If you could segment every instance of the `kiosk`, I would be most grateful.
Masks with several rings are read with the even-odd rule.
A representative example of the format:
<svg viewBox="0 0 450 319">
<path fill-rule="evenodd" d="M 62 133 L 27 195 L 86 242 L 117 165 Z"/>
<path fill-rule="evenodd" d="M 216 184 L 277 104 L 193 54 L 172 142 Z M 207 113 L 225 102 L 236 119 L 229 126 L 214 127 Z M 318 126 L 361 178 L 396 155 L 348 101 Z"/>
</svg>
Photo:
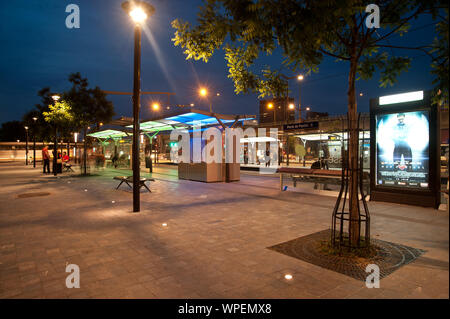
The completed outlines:
<svg viewBox="0 0 450 319">
<path fill-rule="evenodd" d="M 371 173 L 371 200 L 391 202 L 437 208 L 440 200 L 439 155 L 438 149 L 439 133 L 438 109 L 431 105 L 430 91 L 417 91 L 370 99 L 370 113 L 371 141 L 370 145 L 371 163 L 370 167 Z"/>
</svg>

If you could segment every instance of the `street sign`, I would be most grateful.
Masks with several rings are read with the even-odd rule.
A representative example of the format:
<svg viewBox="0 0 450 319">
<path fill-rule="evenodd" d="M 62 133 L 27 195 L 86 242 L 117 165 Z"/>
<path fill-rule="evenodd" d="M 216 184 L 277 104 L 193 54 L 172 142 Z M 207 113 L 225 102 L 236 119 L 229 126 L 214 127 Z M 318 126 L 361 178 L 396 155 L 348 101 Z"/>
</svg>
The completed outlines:
<svg viewBox="0 0 450 319">
<path fill-rule="evenodd" d="M 292 130 L 307 129 L 318 129 L 319 127 L 319 122 L 317 121 L 313 121 L 315 122 L 304 122 L 300 123 L 284 124 L 283 126 L 283 130 L 286 131 Z"/>
</svg>

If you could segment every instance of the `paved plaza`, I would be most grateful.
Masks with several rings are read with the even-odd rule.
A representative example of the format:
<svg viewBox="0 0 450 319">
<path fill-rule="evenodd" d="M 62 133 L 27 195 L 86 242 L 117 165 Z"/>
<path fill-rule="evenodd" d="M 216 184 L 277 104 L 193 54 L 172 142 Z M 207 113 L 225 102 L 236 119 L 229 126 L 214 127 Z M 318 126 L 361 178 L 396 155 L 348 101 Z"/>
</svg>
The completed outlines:
<svg viewBox="0 0 450 319">
<path fill-rule="evenodd" d="M 423 256 L 381 280 L 379 289 L 368 289 L 363 282 L 276 252 L 266 248 L 274 245 L 329 228 L 335 197 L 290 191 L 280 192 L 278 176 L 262 176 L 254 172 L 241 172 L 241 181 L 232 183 L 206 183 L 178 180 L 175 166 L 159 166 L 151 176 L 156 180 L 151 186 L 152 193 L 141 191 L 141 213 L 132 213 L 132 192 L 125 184 L 117 191 L 118 182 L 111 178 L 117 175 L 128 175 L 129 171 L 108 169 L 94 176 L 87 177 L 42 175 L 41 167 L 34 168 L 17 163 L 0 163 L 0 298 L 449 298 L 449 217 L 446 211 L 380 202 L 368 202 L 372 218 L 372 237 L 424 250 Z M 69 263 L 80 266 L 80 288 L 67 289 L 65 268 Z M 292 274 L 292 280 L 285 280 L 285 274 Z"/>
</svg>

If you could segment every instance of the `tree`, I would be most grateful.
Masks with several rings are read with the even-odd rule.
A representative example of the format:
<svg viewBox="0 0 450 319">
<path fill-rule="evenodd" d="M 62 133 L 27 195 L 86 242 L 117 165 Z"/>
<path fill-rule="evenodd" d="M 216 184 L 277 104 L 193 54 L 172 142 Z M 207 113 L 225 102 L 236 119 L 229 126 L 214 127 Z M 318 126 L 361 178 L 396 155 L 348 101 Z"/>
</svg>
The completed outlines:
<svg viewBox="0 0 450 319">
<path fill-rule="evenodd" d="M 57 101 L 54 103 L 49 105 L 49 111 L 42 113 L 46 122 L 51 123 L 53 127 L 62 128 L 71 124 L 69 123 L 74 120 L 74 116 L 70 105 L 67 101 L 63 100 L 61 101 Z"/>
<path fill-rule="evenodd" d="M 83 158 L 84 166 L 83 173 L 86 174 L 87 155 L 86 148 L 88 126 L 92 124 L 98 127 L 100 123 L 110 122 L 115 113 L 113 104 L 106 99 L 106 94 L 97 86 L 92 89 L 88 88 L 89 84 L 87 78 L 83 78 L 80 73 L 73 73 L 69 75 L 69 80 L 72 84 L 72 88 L 63 94 L 62 99 L 70 102 L 74 117 L 74 127 L 78 130 L 82 130 L 84 138 L 84 153 Z"/>
<path fill-rule="evenodd" d="M 351 245 L 358 245 L 360 239 L 358 199 L 358 151 L 357 112 L 355 82 L 358 78 L 367 79 L 372 78 L 376 71 L 380 71 L 380 86 L 394 85 L 398 75 L 409 68 L 411 59 L 405 56 L 396 56 L 393 50 L 418 50 L 429 54 L 430 45 L 408 47 L 391 43 L 398 35 L 403 36 L 408 29 L 411 21 L 422 14 L 431 14 L 435 17 L 443 1 L 425 1 L 391 0 L 379 1 L 380 23 L 381 28 L 367 28 L 366 21 L 376 23 L 376 12 L 366 12 L 366 3 L 359 0 L 325 1 L 217 0 L 207 0 L 200 9 L 196 27 L 177 19 L 171 23 L 175 30 L 174 44 L 183 48 L 187 59 L 202 60 L 206 63 L 217 49 L 224 49 L 230 78 L 234 81 L 236 93 L 258 92 L 260 96 L 271 95 L 284 95 L 286 83 L 280 78 L 280 71 L 272 71 L 267 65 L 257 75 L 254 65 L 258 57 L 262 54 L 271 55 L 275 49 L 280 48 L 285 59 L 281 64 L 292 71 L 305 70 L 306 74 L 318 71 L 318 67 L 325 56 L 333 57 L 338 61 L 348 63 L 349 70 L 347 91 L 349 126 L 349 168 L 351 172 L 349 182 L 349 208 L 352 221 L 349 225 L 349 239 Z"/>
<path fill-rule="evenodd" d="M 55 103 L 48 106 L 49 110 L 48 112 L 44 112 L 42 113 L 46 122 L 50 123 L 53 127 L 54 133 L 54 143 L 53 166 L 54 174 L 56 177 L 57 173 L 58 142 L 58 130 L 62 131 L 72 123 L 74 118 L 70 104 L 66 101 L 62 100 L 63 101 L 56 101 Z"/>
<path fill-rule="evenodd" d="M 2 123 L 2 125 L 0 129 L 0 141 L 10 142 L 13 141 L 22 140 L 22 141 L 26 139 L 26 134 L 23 123 L 19 121 L 8 121 L 10 122 L 6 122 Z"/>
</svg>

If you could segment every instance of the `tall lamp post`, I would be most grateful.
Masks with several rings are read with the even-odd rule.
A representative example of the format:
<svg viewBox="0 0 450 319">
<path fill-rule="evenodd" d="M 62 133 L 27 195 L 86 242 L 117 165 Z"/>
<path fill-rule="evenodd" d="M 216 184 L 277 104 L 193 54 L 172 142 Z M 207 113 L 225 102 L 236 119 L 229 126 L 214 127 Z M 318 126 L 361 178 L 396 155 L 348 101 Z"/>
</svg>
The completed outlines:
<svg viewBox="0 0 450 319">
<path fill-rule="evenodd" d="M 36 117 L 34 117 L 32 118 L 34 122 L 33 123 L 33 166 L 35 169 L 36 165 L 36 122 L 38 118 Z"/>
<path fill-rule="evenodd" d="M 283 77 L 286 81 L 287 79 L 287 91 L 286 100 L 286 104 L 288 103 L 289 87 L 288 89 L 289 84 L 289 80 L 296 78 L 298 78 L 297 79 L 299 83 L 299 110 L 298 108 L 299 116 L 299 121 L 302 122 L 301 113 L 301 82 L 303 81 L 304 77 L 301 73 L 297 76 L 288 77 L 283 74 L 280 75 Z"/>
<path fill-rule="evenodd" d="M 28 131 L 29 127 L 27 126 L 24 127 L 26 131 L 26 165 L 28 165 Z"/>
<path fill-rule="evenodd" d="M 199 92 L 200 97 L 206 98 L 208 95 L 208 90 L 205 88 L 201 88 L 200 87 Z M 213 112 L 212 107 L 212 98 L 210 98 L 209 101 L 209 108 L 211 113 Z M 217 98 L 219 95 L 220 97 L 220 93 L 216 93 Z"/>
<path fill-rule="evenodd" d="M 133 130 L 132 151 L 133 189 L 133 212 L 140 212 L 140 189 L 139 185 L 140 177 L 139 150 L 140 145 L 139 141 L 140 129 L 139 120 L 140 98 L 140 78 L 141 56 L 141 25 L 146 21 L 147 17 L 152 15 L 155 10 L 153 6 L 143 1 L 126 1 L 122 3 L 122 7 L 130 16 L 135 23 L 134 36 L 134 75 L 133 98 Z"/>
<path fill-rule="evenodd" d="M 269 109 L 273 109 L 273 115 L 274 113 L 273 119 L 274 117 L 274 123 L 276 123 L 276 106 L 275 108 L 272 102 L 270 102 L 269 104 L 268 102 L 267 108 Z"/>
<path fill-rule="evenodd" d="M 300 74 L 300 75 L 297 76 L 297 80 L 299 81 L 299 110 L 298 108 L 299 112 L 299 121 L 302 122 L 301 111 L 301 82 L 303 81 L 304 77 L 304 76 Z"/>
<path fill-rule="evenodd" d="M 58 146 L 57 137 L 57 127 L 55 123 L 55 130 L 54 147 L 53 166 L 54 176 L 58 175 L 57 174 L 57 150 Z M 52 94 L 52 99 L 53 99 L 55 103 L 60 99 L 60 96 L 58 94 L 54 94 L 53 96 Z"/>
<path fill-rule="evenodd" d="M 76 132 L 72 134 L 74 135 L 74 141 L 75 145 L 74 150 L 74 162 L 77 163 L 77 151 L 78 151 L 77 147 L 77 143 L 78 133 Z"/>
</svg>

